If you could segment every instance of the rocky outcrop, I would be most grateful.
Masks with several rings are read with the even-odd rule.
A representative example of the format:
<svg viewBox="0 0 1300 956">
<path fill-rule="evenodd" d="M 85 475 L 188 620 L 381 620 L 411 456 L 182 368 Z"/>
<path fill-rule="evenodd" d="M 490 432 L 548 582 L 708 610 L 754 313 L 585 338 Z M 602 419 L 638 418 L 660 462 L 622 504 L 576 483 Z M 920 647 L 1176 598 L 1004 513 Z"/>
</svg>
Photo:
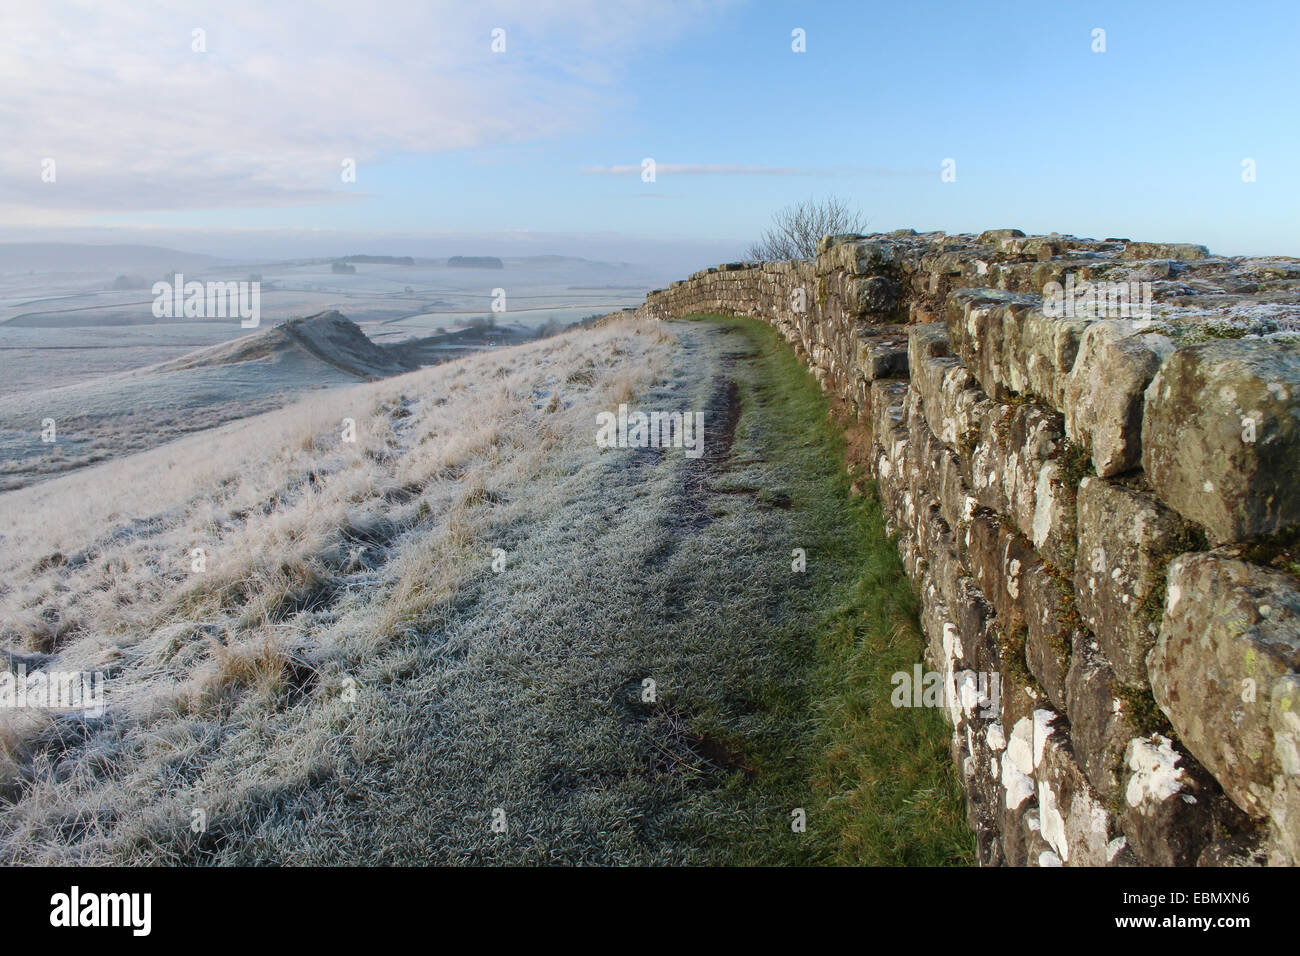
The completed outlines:
<svg viewBox="0 0 1300 956">
<path fill-rule="evenodd" d="M 964 780 L 981 863 L 1021 865 L 1231 865 L 1300 862 L 1300 431 L 1300 262 L 1289 258 L 1214 258 L 1203 246 L 1046 236 L 999 228 L 976 235 L 895 233 L 825 238 L 814 263 L 727 264 L 650 294 L 640 312 L 663 319 L 707 312 L 752 316 L 772 324 L 867 434 L 870 474 L 920 599 L 928 662 L 943 674 L 954 759 Z"/>
</svg>

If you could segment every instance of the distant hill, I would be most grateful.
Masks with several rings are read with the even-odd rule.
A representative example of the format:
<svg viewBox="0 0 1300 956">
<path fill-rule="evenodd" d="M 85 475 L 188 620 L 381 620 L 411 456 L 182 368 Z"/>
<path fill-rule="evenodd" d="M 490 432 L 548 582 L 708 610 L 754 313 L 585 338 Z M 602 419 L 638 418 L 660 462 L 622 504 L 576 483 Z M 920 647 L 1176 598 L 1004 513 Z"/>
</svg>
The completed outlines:
<svg viewBox="0 0 1300 956">
<path fill-rule="evenodd" d="M 538 265 L 552 265 L 579 264 L 607 268 L 631 268 L 631 264 L 626 262 L 611 262 L 564 255 L 543 254 L 519 257 L 507 257 L 514 261 Z"/>
<path fill-rule="evenodd" d="M 205 347 L 163 363 L 64 386 L 0 397 L 0 490 L 19 487 L 36 479 L 155 446 L 183 435 L 277 408 L 317 389 L 345 386 L 407 372 L 430 358 L 415 351 L 419 343 L 386 348 L 374 344 L 358 326 L 334 310 L 248 334 L 222 344 Z M 53 456 L 31 424 L 50 417 L 58 422 L 58 454 Z"/>
<path fill-rule="evenodd" d="M 489 256 L 452 256 L 447 261 L 447 268 L 470 268 L 503 269 L 504 265 L 500 258 Z"/>
<path fill-rule="evenodd" d="M 221 344 L 196 350 L 174 360 L 153 367 L 151 371 L 164 372 L 234 365 L 251 361 L 265 360 L 284 352 L 304 351 L 313 359 L 339 371 L 361 379 L 376 379 L 408 371 L 416 366 L 399 358 L 400 352 L 375 345 L 357 325 L 337 311 L 329 311 L 308 317 L 291 319 L 274 327 Z"/>
<path fill-rule="evenodd" d="M 172 271 L 188 271 L 221 264 L 228 261 L 217 257 L 146 245 L 121 244 L 25 243 L 0 243 L 0 274 L 20 274 L 30 272 L 69 272 L 161 274 Z"/>
<path fill-rule="evenodd" d="M 343 256 L 339 261 L 347 263 L 410 265 L 416 264 L 414 258 L 407 256 L 355 255 Z"/>
</svg>

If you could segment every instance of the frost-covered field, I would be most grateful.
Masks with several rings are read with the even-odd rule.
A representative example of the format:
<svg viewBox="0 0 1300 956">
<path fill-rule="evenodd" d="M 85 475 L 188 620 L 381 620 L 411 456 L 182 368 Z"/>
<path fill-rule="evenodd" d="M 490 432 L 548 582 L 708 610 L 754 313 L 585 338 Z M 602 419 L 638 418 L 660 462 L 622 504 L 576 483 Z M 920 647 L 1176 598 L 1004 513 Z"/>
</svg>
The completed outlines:
<svg viewBox="0 0 1300 956">
<path fill-rule="evenodd" d="M 185 274 L 186 281 L 261 280 L 260 327 L 245 330 L 237 320 L 156 319 L 150 289 L 113 290 L 113 273 L 0 274 L 0 489 L 13 487 L 281 406 L 308 391 L 351 385 L 358 379 L 293 352 L 175 372 L 155 369 L 198 349 L 257 335 L 285 320 L 336 309 L 358 324 L 378 344 L 395 345 L 485 319 L 527 331 L 562 325 L 638 303 L 650 280 L 643 269 L 576 259 L 506 259 L 504 269 L 449 268 L 433 262 L 408 266 L 357 262 L 355 274 L 335 274 L 328 263 L 261 265 L 206 265 Z M 156 268 L 122 272 L 141 283 L 158 279 Z M 53 420 L 59 440 L 48 444 L 42 428 Z M 494 298 L 505 310 L 493 311 Z"/>
<path fill-rule="evenodd" d="M 431 262 L 408 265 L 355 262 L 356 274 L 334 274 L 329 263 L 221 265 L 183 273 L 186 281 L 223 281 L 260 279 L 262 320 L 267 324 L 331 309 L 342 311 L 359 324 L 381 323 L 423 331 L 440 326 L 450 327 L 471 317 L 495 315 L 498 320 L 539 326 L 554 314 L 605 314 L 643 301 L 644 293 L 664 277 L 638 266 L 549 257 L 540 259 L 506 258 L 502 269 L 450 268 Z M 130 275 L 143 286 L 133 290 L 114 290 L 112 274 L 0 275 L 0 329 L 157 325 L 156 335 L 166 336 L 173 322 L 160 323 L 152 315 L 152 282 L 173 277 L 173 272 Z M 495 289 L 505 290 L 504 312 L 492 310 Z M 225 325 L 228 334 L 241 334 L 236 322 Z"/>
<path fill-rule="evenodd" d="M 770 328 L 743 319 L 667 324 L 624 319 L 350 388 L 0 496 L 0 670 L 103 675 L 103 712 L 0 711 L 0 863 L 202 863 L 969 863 L 971 843 L 939 713 L 890 707 L 887 676 L 923 647 L 907 582 L 875 501 L 851 498 L 842 443 L 817 384 Z M 705 415 L 703 456 L 675 448 L 601 447 L 597 415 L 625 405 Z M 808 832 L 791 831 L 792 808 L 807 808 Z M 806 568 L 791 566 L 792 547 L 807 551 Z M 344 441 L 343 419 L 355 421 L 356 442 Z"/>
<path fill-rule="evenodd" d="M 623 400 L 662 371 L 671 337 L 651 326 L 624 324 L 536 343 L 348 389 L 0 497 L 0 647 L 8 662 L 51 671 L 99 671 L 108 675 L 108 710 L 102 718 L 64 717 L 24 710 L 0 710 L 0 793 L 19 802 L 0 817 L 0 857 L 12 861 L 201 857 L 237 852 L 225 842 L 251 811 L 360 759 L 371 774 L 384 771 L 368 721 L 413 660 L 410 639 L 443 621 L 470 581 L 487 571 L 493 544 L 511 546 L 513 527 L 550 509 L 557 486 L 591 481 L 598 452 L 591 437 L 595 410 Z M 186 848 L 189 814 L 200 803 L 212 817 L 211 835 Z M 449 663 L 470 650 L 461 636 L 438 651 Z M 342 441 L 342 419 L 356 421 L 356 443 Z M 526 654 L 527 635 L 521 633 L 505 655 Z M 354 707 L 345 691 L 360 686 L 362 707 Z M 205 571 L 193 572 L 195 548 L 205 555 Z M 365 799 L 344 789 L 336 799 Z"/>
</svg>

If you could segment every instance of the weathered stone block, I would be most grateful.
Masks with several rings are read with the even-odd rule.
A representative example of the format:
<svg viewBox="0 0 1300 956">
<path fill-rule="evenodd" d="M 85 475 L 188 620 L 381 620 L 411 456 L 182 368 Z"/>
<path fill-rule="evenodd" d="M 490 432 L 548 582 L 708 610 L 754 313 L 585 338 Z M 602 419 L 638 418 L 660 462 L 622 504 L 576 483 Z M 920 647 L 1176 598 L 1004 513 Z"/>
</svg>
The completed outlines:
<svg viewBox="0 0 1300 956">
<path fill-rule="evenodd" d="M 860 322 L 853 325 L 854 349 L 853 368 L 857 375 L 868 382 L 880 378 L 891 378 L 906 377 L 908 373 L 908 334 L 906 328 L 899 326 L 873 326 Z"/>
<path fill-rule="evenodd" d="M 959 406 L 950 417 L 957 429 L 978 413 L 978 438 L 969 454 L 972 490 L 981 505 L 1009 516 L 1016 526 L 1051 564 L 1064 571 L 1073 567 L 1076 547 L 1076 520 L 1073 488 L 1068 485 L 1065 473 L 1058 459 L 1064 447 L 1063 423 L 1060 414 L 1037 405 L 1005 406 L 987 402 L 966 402 L 967 411 Z"/>
<path fill-rule="evenodd" d="M 1194 864 L 1220 831 L 1224 818 L 1236 820 L 1213 779 L 1181 747 L 1162 735 L 1133 737 L 1125 748 L 1122 772 L 1123 793 L 1121 822 L 1129 845 L 1143 864 L 1154 866 L 1184 866 Z"/>
<path fill-rule="evenodd" d="M 948 298 L 946 317 L 954 354 L 973 372 L 985 392 L 996 401 L 1007 401 L 1018 392 L 1008 383 L 1017 376 L 1015 371 L 1004 367 L 1015 349 L 1007 347 L 1006 339 L 1008 331 L 1016 338 L 1018 316 L 1034 304 L 1036 299 L 995 289 L 981 288 L 956 290 Z"/>
<path fill-rule="evenodd" d="M 1126 842 L 1114 819 L 1087 780 L 1076 759 L 1076 752 L 1064 730 L 1055 726 L 1052 733 L 1043 740 L 1035 773 L 1039 818 L 1043 836 L 1063 864 L 1075 866 L 1106 866 L 1115 863 Z"/>
<path fill-rule="evenodd" d="M 1070 667 L 1066 680 L 1066 714 L 1070 721 L 1072 738 L 1081 765 L 1091 784 L 1104 801 L 1110 802 L 1116 799 L 1122 788 L 1124 760 L 1129 741 L 1137 734 L 1137 729 L 1129 718 L 1119 695 L 1120 687 L 1113 670 L 1090 635 L 1080 630 L 1074 638 Z"/>
<path fill-rule="evenodd" d="M 889 276 L 882 275 L 848 280 L 844 283 L 843 294 L 843 303 L 845 315 L 849 318 L 854 319 L 870 315 L 886 315 L 895 311 L 898 305 L 901 289 L 898 281 Z"/>
<path fill-rule="evenodd" d="M 1036 738 L 1050 736 L 1052 716 L 1051 711 L 1039 709 L 1017 717 L 1013 724 L 993 725 L 986 733 L 996 735 L 996 740 L 990 741 L 1000 752 L 1000 779 L 1004 801 L 1001 825 L 1004 847 L 1009 865 L 1017 866 L 1036 864 L 1040 853 L 1050 849 L 1044 844 L 1040 847 L 1034 847 L 1035 840 L 1041 842 L 1041 830 L 1036 812 L 1027 820 L 1030 810 L 1036 810 L 1036 784 L 1034 775 L 1043 750 Z M 1005 726 L 1013 729 L 1004 733 Z"/>
<path fill-rule="evenodd" d="M 1036 395 L 1058 410 L 1064 410 L 1064 394 L 1069 375 L 1074 368 L 1083 333 L 1094 320 L 1079 318 L 1060 318 L 1047 315 L 1041 307 L 1036 306 L 1024 312 L 1019 335 L 1014 342 L 1014 360 L 1006 363 L 1010 387 L 1018 393 Z"/>
<path fill-rule="evenodd" d="M 1264 845 L 1265 835 L 1260 831 L 1250 833 L 1235 834 L 1219 838 L 1204 848 L 1195 861 L 1197 866 L 1228 868 L 1269 865 L 1267 849 Z"/>
<path fill-rule="evenodd" d="M 1073 369 L 1067 378 L 1064 396 L 1065 425 L 1070 439 L 1078 444 L 1090 446 L 1093 463 L 1099 477 L 1113 476 L 1137 467 L 1141 460 L 1141 423 L 1146 389 L 1165 356 L 1173 351 L 1173 343 L 1163 336 L 1135 333 L 1136 323 L 1119 320 L 1096 321 L 1084 331 Z"/>
<path fill-rule="evenodd" d="M 992 725 L 987 733 L 998 738 L 989 742 L 1002 745 L 1000 764 L 1004 809 L 1002 826 L 1007 860 L 1011 865 L 1116 865 L 1122 862 L 1123 840 L 1109 814 L 1089 786 L 1075 761 L 1066 730 L 1056 713 L 1043 707 L 1018 718 L 1004 741 L 1003 724 Z"/>
<path fill-rule="evenodd" d="M 1260 343 L 1238 339 L 1179 349 L 1168 358 L 1147 389 L 1142 430 L 1142 463 L 1152 488 L 1171 507 L 1207 528 L 1216 544 L 1233 541 L 1300 523 L 1300 483 L 1297 478 L 1300 455 L 1300 343 Z"/>
<path fill-rule="evenodd" d="M 1024 576 L 1037 560 L 1031 547 L 1019 536 L 1007 533 L 996 519 L 985 513 L 977 513 L 972 519 L 966 537 L 965 558 L 980 587 L 993 606 L 1004 626 L 1012 628 L 1025 625 L 1021 607 Z"/>
<path fill-rule="evenodd" d="M 1180 243 L 1128 242 L 1121 253 L 1121 258 L 1133 260 L 1150 259 L 1169 259 L 1181 261 L 1191 261 L 1207 258 L 1209 254 L 1208 248 L 1203 245 Z"/>
<path fill-rule="evenodd" d="M 1268 848 L 1271 863 L 1277 865 L 1300 866 L 1300 675 L 1290 673 L 1278 678 L 1271 688 L 1270 728 L 1273 739 L 1276 765 L 1273 786 L 1273 798 L 1269 809 L 1270 837 Z"/>
<path fill-rule="evenodd" d="M 907 381 L 883 379 L 871 382 L 871 404 L 873 412 L 873 428 L 878 443 L 893 427 L 904 428 L 904 412 L 906 399 L 909 388 Z"/>
<path fill-rule="evenodd" d="M 954 358 L 933 357 L 922 359 L 912 377 L 913 383 L 921 397 L 926 421 L 939 440 L 955 451 L 960 450 L 963 436 L 970 434 L 977 429 L 984 398 L 973 376 Z"/>
<path fill-rule="evenodd" d="M 1007 864 L 1007 860 L 1001 830 L 1001 823 L 1005 810 L 1005 793 L 1001 784 L 1001 758 L 1005 743 L 1000 723 L 995 721 L 975 728 L 968 727 L 964 737 L 954 736 L 954 743 L 958 749 L 957 765 L 963 769 L 966 787 L 967 823 L 976 836 L 977 862 L 979 866 L 995 866 Z"/>
<path fill-rule="evenodd" d="M 887 269 L 897 268 L 906 248 L 889 240 L 867 240 L 854 236 L 837 236 L 824 238 L 819 245 L 816 267 L 818 273 L 823 274 L 841 271 L 854 275 L 873 275 Z"/>
<path fill-rule="evenodd" d="M 1063 711 L 1071 642 L 1077 626 L 1077 614 L 1066 591 L 1024 538 L 1000 527 L 998 522 L 985 514 L 976 514 L 971 522 L 965 540 L 965 558 L 980 589 L 994 609 L 1003 627 L 1011 631 L 1023 628 L 1025 636 L 1025 665 L 1038 681 L 1054 705 Z"/>
<path fill-rule="evenodd" d="M 979 234 L 977 241 L 980 245 L 988 245 L 997 246 L 1002 240 L 1017 237 L 1024 237 L 1025 233 L 1019 229 L 1013 228 L 1001 228 L 997 229 L 986 230 Z"/>
<path fill-rule="evenodd" d="M 950 357 L 952 354 L 949 342 L 949 334 L 946 324 L 939 322 L 907 326 L 909 357 L 910 367 L 919 367 L 921 360 L 933 357 Z"/>
<path fill-rule="evenodd" d="M 945 519 L 959 537 L 963 535 L 978 503 L 966 482 L 958 455 L 940 444 L 932 459 L 935 476 L 938 486 L 938 495 Z"/>
<path fill-rule="evenodd" d="M 957 290 L 948 296 L 945 315 L 954 353 L 975 375 L 984 391 L 996 401 L 1007 402 L 1018 396 L 1034 396 L 1058 410 L 1063 409 L 1066 380 L 1075 363 L 1082 331 L 1094 320 L 1052 317 L 1044 314 L 1039 296 L 985 288 Z"/>
<path fill-rule="evenodd" d="M 1167 562 L 1186 546 L 1184 521 L 1150 495 L 1092 477 L 1082 479 L 1077 493 L 1078 549 L 1074 572 L 1074 587 L 1078 608 L 1084 624 L 1091 630 L 1122 684 L 1145 687 L 1147 683 L 1146 657 L 1158 635 L 1158 614 L 1150 613 L 1147 604 L 1153 590 L 1161 586 Z"/>
<path fill-rule="evenodd" d="M 1066 683 L 1071 661 L 1071 650 L 1077 631 L 1077 614 L 1070 595 L 1046 565 L 1034 555 L 1022 572 L 1022 594 L 1021 609 L 1026 625 L 1026 665 L 1039 682 L 1054 706 L 1063 711 L 1066 707 Z"/>
<path fill-rule="evenodd" d="M 1300 770 L 1294 757 L 1296 740 L 1289 728 L 1297 705 L 1289 690 L 1300 665 L 1300 586 L 1285 574 L 1212 552 L 1180 556 L 1170 565 L 1165 610 L 1159 638 L 1148 659 L 1153 696 L 1190 752 L 1211 772 L 1234 802 L 1256 819 L 1270 818 L 1276 797 L 1294 783 Z M 1300 818 L 1289 816 L 1279 822 L 1293 841 L 1300 832 Z"/>
</svg>

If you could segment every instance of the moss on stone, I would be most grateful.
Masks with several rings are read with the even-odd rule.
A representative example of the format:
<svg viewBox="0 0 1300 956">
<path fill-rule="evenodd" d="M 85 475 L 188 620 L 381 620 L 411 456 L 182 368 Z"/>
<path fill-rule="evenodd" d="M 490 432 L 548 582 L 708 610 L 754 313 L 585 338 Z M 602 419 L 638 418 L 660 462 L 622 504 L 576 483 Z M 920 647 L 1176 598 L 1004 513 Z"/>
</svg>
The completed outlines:
<svg viewBox="0 0 1300 956">
<path fill-rule="evenodd" d="M 1037 680 L 1029 670 L 1026 661 L 1026 645 L 1028 631 L 1022 622 L 1013 622 L 1011 626 L 1002 628 L 996 641 L 1001 655 L 1002 673 L 1014 683 L 1028 687 L 1041 697 L 1046 697 L 1045 692 Z"/>
<path fill-rule="evenodd" d="M 1273 534 L 1258 536 L 1234 549 L 1242 560 L 1275 569 L 1300 579 L 1300 525 L 1293 525 Z"/>
<path fill-rule="evenodd" d="M 958 448 L 962 459 L 967 461 L 971 460 L 978 445 L 980 438 L 980 430 L 977 428 L 970 428 L 958 438 Z"/>
<path fill-rule="evenodd" d="M 1140 615 L 1146 620 L 1158 626 L 1161 622 L 1166 596 L 1168 567 L 1172 560 L 1182 554 L 1209 550 L 1208 539 L 1204 531 L 1195 525 L 1187 524 L 1165 547 L 1151 555 L 1152 564 L 1147 583 L 1147 594 L 1138 609 Z"/>
<path fill-rule="evenodd" d="M 1063 443 L 1061 452 L 1057 459 L 1061 469 L 1062 480 L 1068 488 L 1076 490 L 1084 477 L 1097 475 L 1092 460 L 1091 444 L 1074 442 L 1066 438 Z"/>
<path fill-rule="evenodd" d="M 1120 700 L 1123 713 L 1139 735 L 1149 737 L 1157 733 L 1173 739 L 1175 735 L 1171 724 L 1156 702 L 1150 689 L 1119 684 L 1116 693 Z"/>
<path fill-rule="evenodd" d="M 1059 616 L 1062 628 L 1052 639 L 1054 648 L 1068 657 L 1072 654 L 1071 638 L 1074 631 L 1087 630 L 1076 603 L 1073 584 L 1063 573 L 1045 561 L 1044 564 L 1051 580 L 1063 599 Z"/>
</svg>

